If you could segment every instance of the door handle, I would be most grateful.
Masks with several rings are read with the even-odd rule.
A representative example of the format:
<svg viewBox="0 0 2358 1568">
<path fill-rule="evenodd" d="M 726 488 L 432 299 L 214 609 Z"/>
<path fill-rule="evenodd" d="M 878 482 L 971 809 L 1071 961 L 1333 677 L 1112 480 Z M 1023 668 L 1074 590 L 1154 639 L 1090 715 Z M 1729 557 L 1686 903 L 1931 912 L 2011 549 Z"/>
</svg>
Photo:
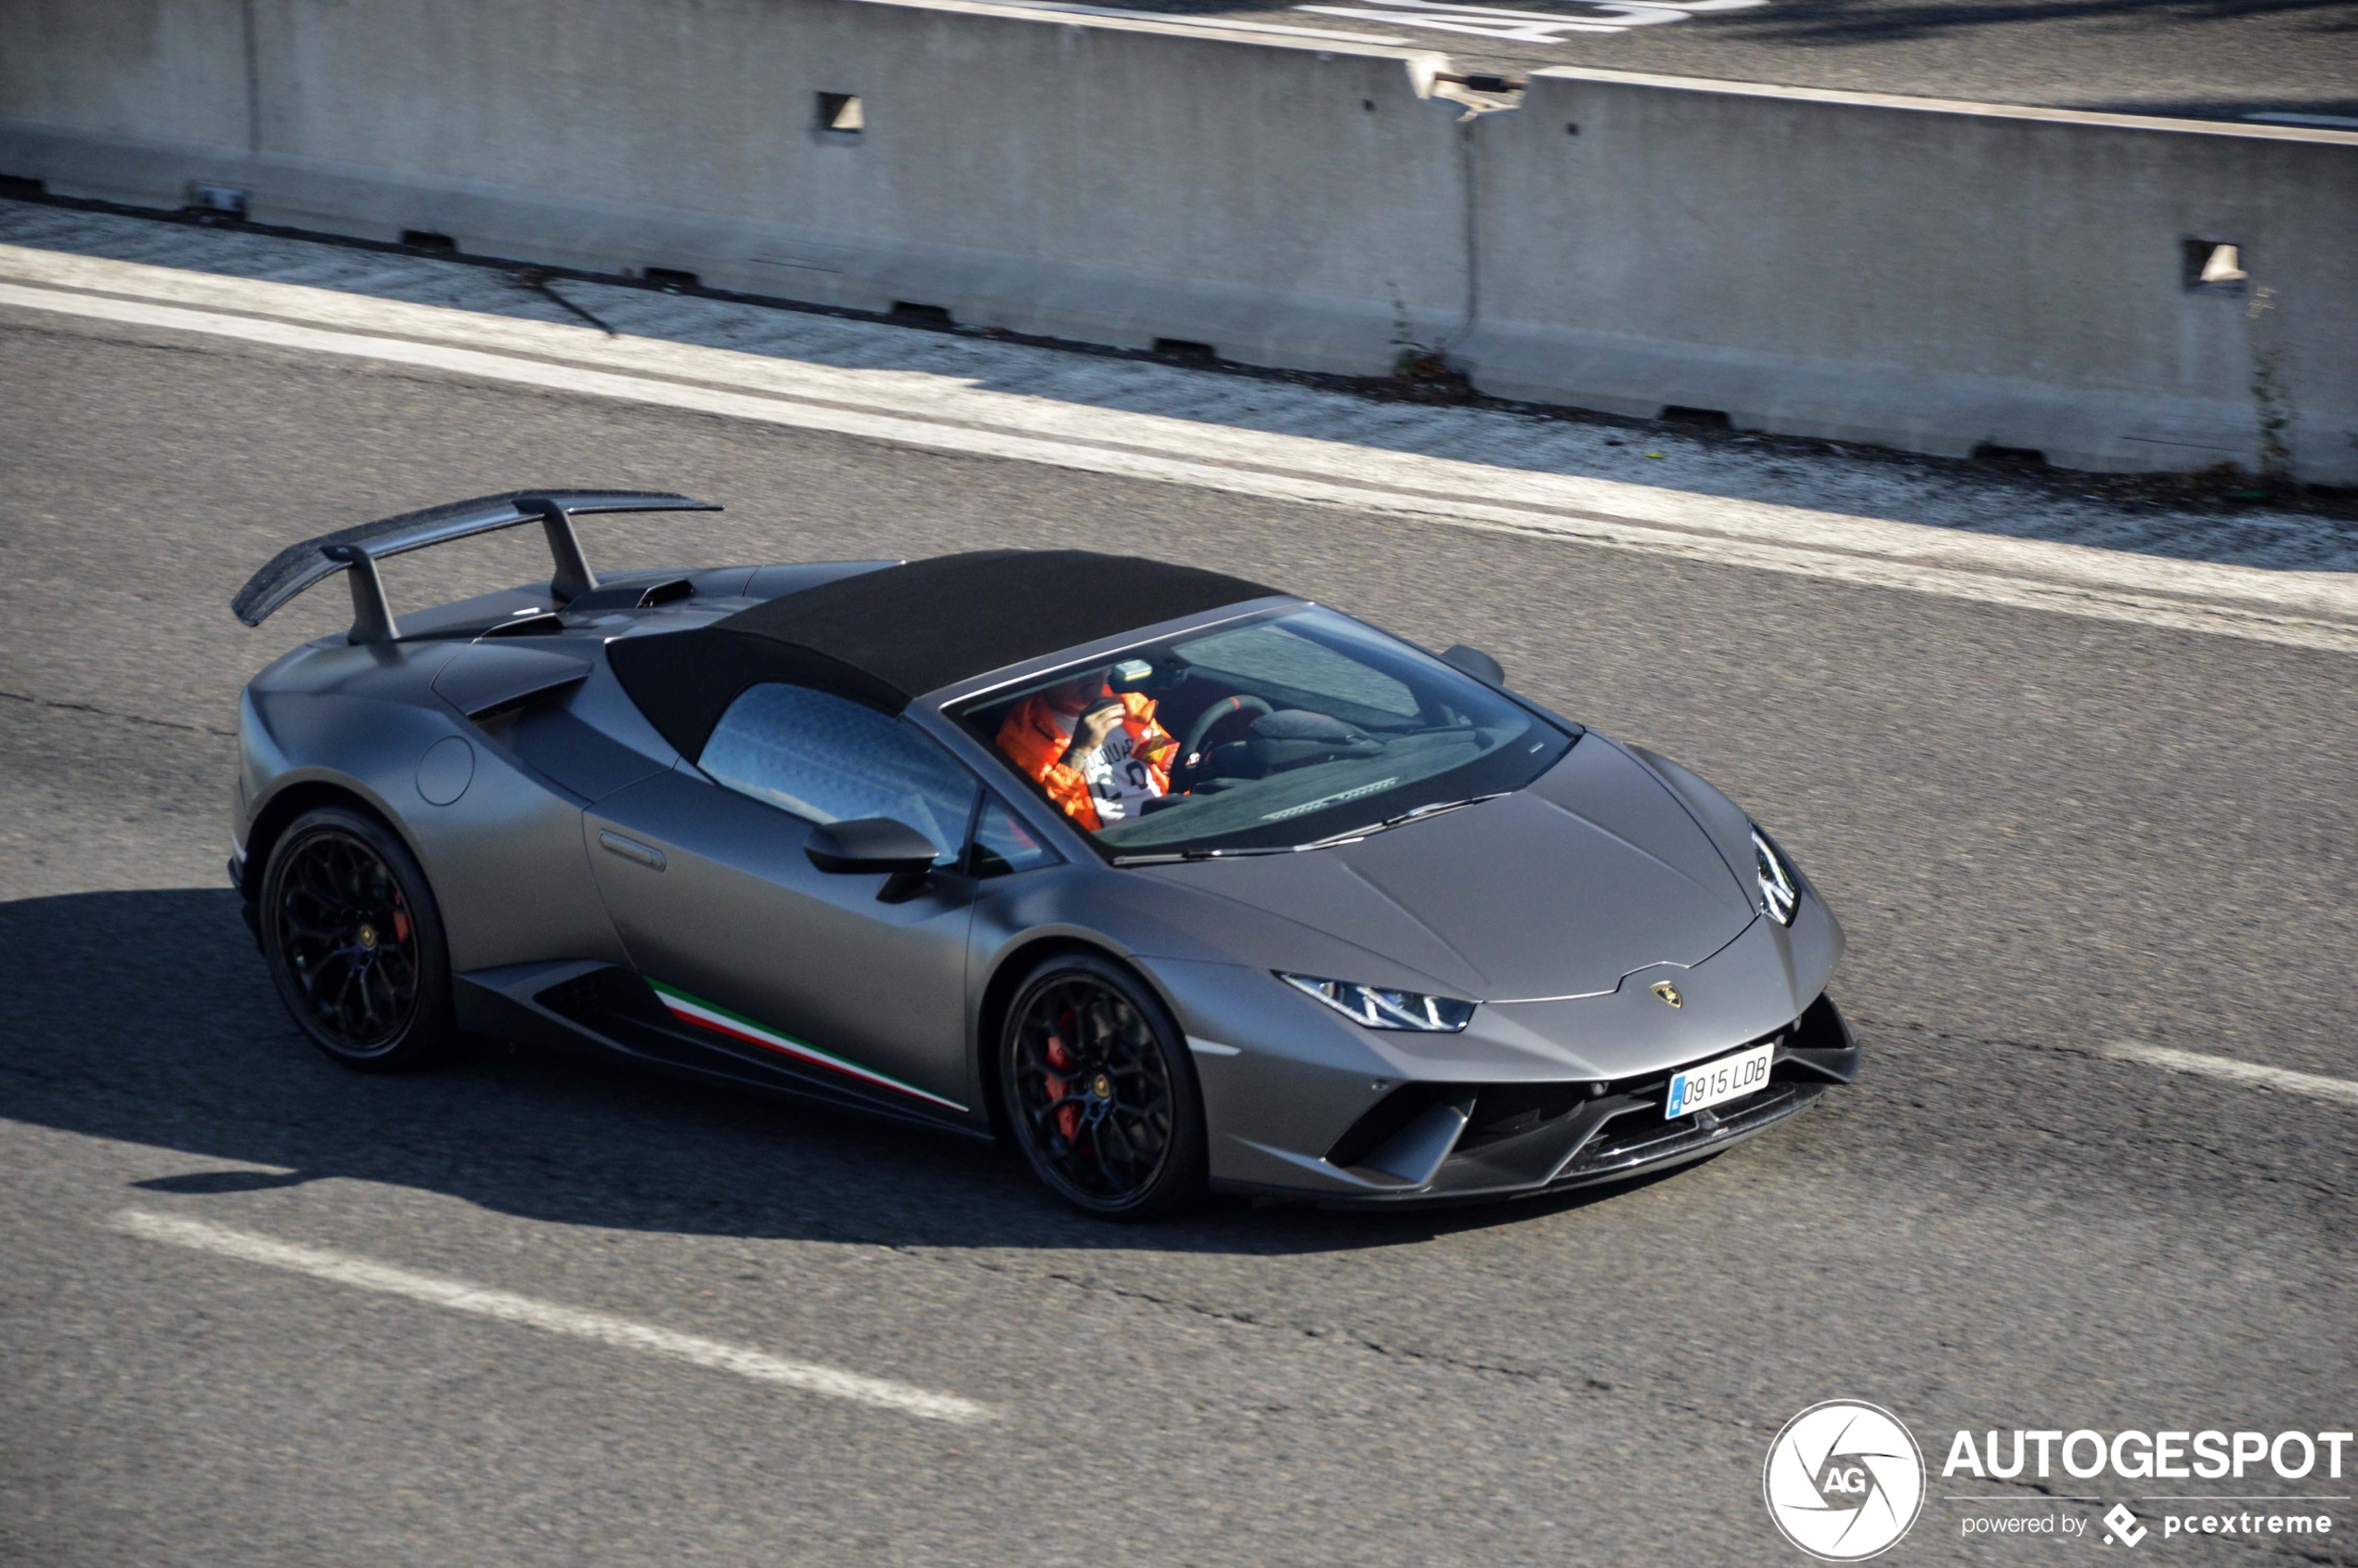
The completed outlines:
<svg viewBox="0 0 2358 1568">
<path fill-rule="evenodd" d="M 602 847 L 612 853 L 658 872 L 665 870 L 667 859 L 660 850 L 610 831 L 601 830 L 599 836 Z"/>
</svg>

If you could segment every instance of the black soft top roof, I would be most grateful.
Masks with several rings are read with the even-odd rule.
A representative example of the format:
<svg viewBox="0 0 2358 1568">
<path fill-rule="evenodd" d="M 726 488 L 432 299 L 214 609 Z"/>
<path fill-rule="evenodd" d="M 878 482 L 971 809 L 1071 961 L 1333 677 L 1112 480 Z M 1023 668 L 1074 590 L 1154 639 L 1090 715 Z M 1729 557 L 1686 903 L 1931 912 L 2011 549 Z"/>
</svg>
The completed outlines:
<svg viewBox="0 0 2358 1568">
<path fill-rule="evenodd" d="M 865 572 L 782 596 L 697 629 L 619 639 L 609 645 L 609 658 L 625 690 L 680 754 L 694 758 L 729 704 L 750 684 L 775 680 L 811 685 L 896 714 L 916 696 L 967 678 L 1168 620 L 1275 594 L 1278 590 L 1221 573 L 1133 557 L 1078 551 L 1000 551 L 952 554 Z"/>
</svg>

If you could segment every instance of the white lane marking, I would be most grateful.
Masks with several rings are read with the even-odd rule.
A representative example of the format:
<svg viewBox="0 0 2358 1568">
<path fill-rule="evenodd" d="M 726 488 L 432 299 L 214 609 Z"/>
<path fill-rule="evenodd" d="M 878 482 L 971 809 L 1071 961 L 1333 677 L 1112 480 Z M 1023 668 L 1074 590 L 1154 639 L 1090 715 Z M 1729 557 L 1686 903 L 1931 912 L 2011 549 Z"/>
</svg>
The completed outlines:
<svg viewBox="0 0 2358 1568">
<path fill-rule="evenodd" d="M 438 370 L 558 391 L 1079 470 L 1885 588 L 2309 647 L 2358 652 L 2358 582 L 2349 574 L 2279 571 L 2171 560 L 1484 464 L 988 391 L 952 375 L 832 368 L 776 357 L 328 292 L 0 245 L 0 271 L 36 285 L 0 283 L 0 304 Z"/>
<path fill-rule="evenodd" d="M 744 1377 L 930 1419 L 966 1423 L 988 1419 L 994 1414 L 989 1407 L 965 1399 L 644 1325 L 624 1318 L 395 1267 L 331 1250 L 278 1241 L 214 1223 L 127 1209 L 110 1217 L 110 1227 L 132 1236 L 312 1276 L 331 1282 L 622 1348 L 654 1354 Z"/>
<path fill-rule="evenodd" d="M 2110 1058 L 2136 1062 L 2175 1072 L 2201 1075 L 2358 1107 L 2358 1082 L 2309 1073 L 2216 1056 L 2122 1041 L 2103 1047 L 2103 1054 Z"/>
</svg>

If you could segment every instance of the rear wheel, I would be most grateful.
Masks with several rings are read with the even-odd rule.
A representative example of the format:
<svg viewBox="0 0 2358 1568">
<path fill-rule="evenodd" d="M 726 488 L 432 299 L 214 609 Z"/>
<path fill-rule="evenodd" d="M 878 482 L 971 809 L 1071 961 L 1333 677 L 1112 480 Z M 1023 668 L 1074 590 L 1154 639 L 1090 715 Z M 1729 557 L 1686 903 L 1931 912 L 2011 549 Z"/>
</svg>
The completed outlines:
<svg viewBox="0 0 2358 1568">
<path fill-rule="evenodd" d="M 1150 1220 L 1178 1212 L 1202 1197 L 1207 1174 L 1202 1104 L 1182 1036 L 1163 1007 L 1135 978 L 1106 959 L 1076 953 L 1050 958 L 1026 978 L 1008 1011 L 1000 1045 L 1001 1082 L 1013 1136 L 1040 1177 L 1067 1200 L 1094 1214 L 1122 1221 Z"/>
<path fill-rule="evenodd" d="M 282 833 L 272 849 L 257 903 L 264 952 L 282 999 L 304 1033 L 340 1064 L 365 1070 L 394 1071 L 424 1066 L 447 1056 L 456 1041 L 447 948 L 439 915 L 421 869 L 400 840 L 374 818 L 344 807 L 326 807 L 305 812 Z"/>
</svg>

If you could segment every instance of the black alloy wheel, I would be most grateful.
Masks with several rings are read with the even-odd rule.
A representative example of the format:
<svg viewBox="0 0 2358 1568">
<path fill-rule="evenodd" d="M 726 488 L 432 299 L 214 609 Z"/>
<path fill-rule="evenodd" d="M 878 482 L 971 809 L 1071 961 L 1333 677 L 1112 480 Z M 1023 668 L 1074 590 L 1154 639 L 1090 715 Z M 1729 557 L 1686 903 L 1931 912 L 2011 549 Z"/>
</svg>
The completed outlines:
<svg viewBox="0 0 2358 1568">
<path fill-rule="evenodd" d="M 1206 1159 L 1201 1101 L 1183 1039 L 1162 1007 L 1139 981 L 1108 960 L 1076 952 L 1050 959 L 1026 978 L 1005 1017 L 1000 1066 L 1008 1122 L 1033 1170 L 1063 1198 L 1093 1214 L 1129 1222 L 1164 1217 L 1195 1203 L 1204 1191 Z"/>
<path fill-rule="evenodd" d="M 396 1070 L 424 1065 L 444 1056 L 455 1039 L 446 945 L 439 916 L 422 873 L 404 845 L 378 822 L 354 810 L 330 807 L 309 811 L 288 827 L 273 848 L 257 902 L 266 954 L 282 999 L 304 1032 L 340 1064 L 370 1070 Z"/>
</svg>

